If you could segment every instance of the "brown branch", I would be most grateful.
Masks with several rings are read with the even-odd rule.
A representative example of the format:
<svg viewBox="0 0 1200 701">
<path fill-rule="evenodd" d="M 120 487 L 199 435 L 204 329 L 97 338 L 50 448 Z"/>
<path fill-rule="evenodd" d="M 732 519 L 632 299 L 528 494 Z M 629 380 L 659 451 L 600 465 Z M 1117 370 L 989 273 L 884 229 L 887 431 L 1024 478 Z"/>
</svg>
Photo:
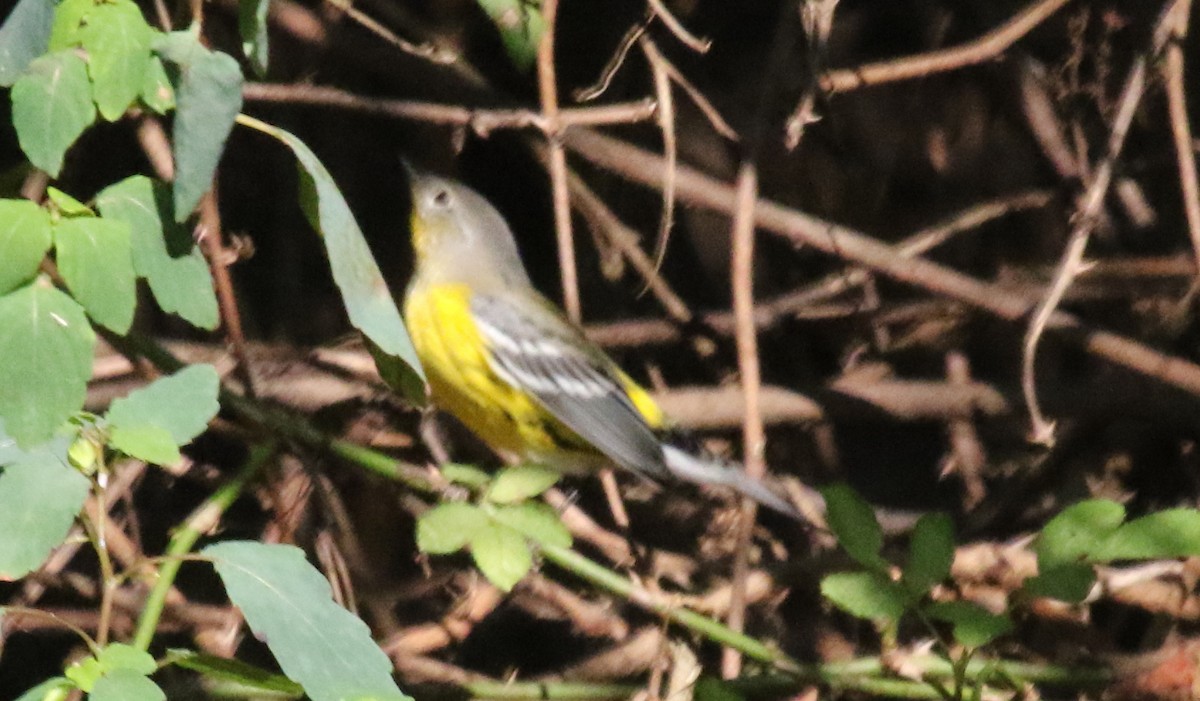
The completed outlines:
<svg viewBox="0 0 1200 701">
<path fill-rule="evenodd" d="M 712 44 L 711 40 L 699 38 L 687 30 L 668 9 L 661 0 L 646 0 L 653 14 L 660 19 L 670 32 L 682 43 L 695 52 L 703 54 L 710 50 Z"/>
<path fill-rule="evenodd" d="M 1004 24 L 986 33 L 974 41 L 958 46 L 903 58 L 867 64 L 853 68 L 831 70 L 820 78 L 820 88 L 830 93 L 845 92 L 868 86 L 917 78 L 981 63 L 994 59 L 1068 3 L 1070 0 L 1038 0 Z"/>
<path fill-rule="evenodd" d="M 1184 209 L 1198 270 L 1200 270 L 1200 181 L 1197 176 L 1195 154 L 1192 148 L 1192 134 L 1187 109 L 1182 41 L 1186 38 L 1191 6 L 1191 0 L 1184 0 L 1175 4 L 1171 25 L 1172 39 L 1166 47 L 1166 59 L 1162 66 L 1165 80 L 1171 128 L 1175 144 Z"/>
<path fill-rule="evenodd" d="M 559 118 L 558 90 L 554 61 L 555 36 L 558 0 L 543 0 L 541 10 L 546 27 L 537 50 L 538 89 L 541 109 L 546 125 L 544 130 L 548 141 L 548 157 L 557 245 L 563 292 L 563 305 L 568 317 L 578 324 L 581 320 L 581 304 L 578 284 L 567 179 L 565 153 L 561 140 L 563 126 Z"/>
<path fill-rule="evenodd" d="M 536 129 L 543 132 L 550 131 L 545 114 L 525 109 L 475 108 L 420 101 L 366 97 L 336 88 L 322 86 L 261 83 L 248 83 L 243 86 L 243 98 L 248 102 L 328 107 L 365 114 L 451 126 L 468 127 L 481 136 L 502 129 Z M 637 123 L 653 119 L 657 109 L 654 100 L 648 99 L 589 107 L 569 107 L 559 109 L 559 124 L 562 129 L 575 126 L 596 126 Z"/>
<path fill-rule="evenodd" d="M 850 228 L 829 222 L 767 200 L 760 200 L 756 207 L 759 227 L 783 237 L 797 245 L 806 245 L 933 293 L 955 299 L 1005 320 L 1015 322 L 1025 317 L 1035 303 L 1028 295 L 984 282 L 921 258 L 904 259 L 897 249 Z M 1056 311 L 1051 317 L 1049 329 L 1069 336 L 1090 353 L 1141 374 L 1193 394 L 1200 395 L 1200 366 L 1179 358 L 1164 354 L 1136 341 L 1110 332 L 1089 328 L 1075 316 Z M 651 187 L 657 187 L 663 175 L 664 159 L 623 141 L 582 129 L 569 131 L 565 137 L 566 146 L 593 163 Z M 690 168 L 679 167 L 678 184 L 681 202 L 730 214 L 733 209 L 733 191 L 731 187 Z"/>
</svg>

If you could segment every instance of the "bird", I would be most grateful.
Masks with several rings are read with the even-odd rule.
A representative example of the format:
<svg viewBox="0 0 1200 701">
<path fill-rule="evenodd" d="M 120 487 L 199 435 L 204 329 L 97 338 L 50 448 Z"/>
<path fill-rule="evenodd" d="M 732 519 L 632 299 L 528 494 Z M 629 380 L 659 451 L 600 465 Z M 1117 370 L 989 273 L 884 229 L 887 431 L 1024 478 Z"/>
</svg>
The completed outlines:
<svg viewBox="0 0 1200 701">
<path fill-rule="evenodd" d="M 411 233 L 415 269 L 404 293 L 404 318 L 416 353 L 425 371 L 433 405 L 455 417 L 499 454 L 570 474 L 589 473 L 612 464 L 654 482 L 684 481 L 704 485 L 722 485 L 789 517 L 803 519 L 797 509 L 766 485 L 735 466 L 710 457 L 697 456 L 665 439 L 670 427 L 666 416 L 647 390 L 630 377 L 530 282 L 511 229 L 499 211 L 478 192 L 457 181 L 416 170 L 406 164 L 412 196 Z"/>
</svg>

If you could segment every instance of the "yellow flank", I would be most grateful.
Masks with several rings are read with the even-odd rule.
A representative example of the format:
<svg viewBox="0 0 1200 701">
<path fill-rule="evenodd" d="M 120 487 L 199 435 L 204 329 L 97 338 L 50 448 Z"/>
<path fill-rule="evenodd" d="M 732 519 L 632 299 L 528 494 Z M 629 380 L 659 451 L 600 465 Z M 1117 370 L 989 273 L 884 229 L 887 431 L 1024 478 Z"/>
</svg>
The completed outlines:
<svg viewBox="0 0 1200 701">
<path fill-rule="evenodd" d="M 466 284 L 433 284 L 410 289 L 405 302 L 406 321 L 416 351 L 425 369 L 435 404 L 456 417 L 496 450 L 523 457 L 549 457 L 561 452 L 579 452 L 589 450 L 590 446 L 555 419 L 527 394 L 512 387 L 492 372 L 486 356 L 487 349 L 471 315 L 469 302 L 471 291 Z"/>
</svg>

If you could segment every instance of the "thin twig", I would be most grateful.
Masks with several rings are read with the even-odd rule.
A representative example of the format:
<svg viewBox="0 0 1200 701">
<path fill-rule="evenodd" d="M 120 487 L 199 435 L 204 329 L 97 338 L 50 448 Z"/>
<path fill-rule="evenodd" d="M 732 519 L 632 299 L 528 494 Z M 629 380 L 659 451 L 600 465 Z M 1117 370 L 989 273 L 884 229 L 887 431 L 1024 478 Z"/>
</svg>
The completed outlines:
<svg viewBox="0 0 1200 701">
<path fill-rule="evenodd" d="M 248 102 L 278 103 L 336 108 L 366 114 L 438 124 L 468 127 L 480 135 L 503 129 L 537 129 L 544 132 L 549 131 L 545 114 L 521 108 L 477 108 L 409 100 L 373 98 L 326 86 L 253 83 L 243 85 L 243 98 Z M 636 123 L 653 119 L 657 110 L 653 99 L 585 107 L 560 108 L 558 119 L 561 128 L 576 126 L 597 126 Z"/>
<path fill-rule="evenodd" d="M 649 6 L 654 15 L 663 22 L 664 26 L 683 44 L 697 53 L 707 53 L 710 49 L 712 44 L 711 40 L 699 38 L 686 29 L 682 24 L 669 10 L 661 0 L 647 0 Z"/>
<path fill-rule="evenodd" d="M 1191 5 L 1191 0 L 1184 0 L 1175 4 L 1171 23 L 1172 37 L 1166 48 L 1166 59 L 1162 67 L 1165 79 L 1171 128 L 1175 144 L 1184 209 L 1197 266 L 1200 272 L 1200 181 L 1197 176 L 1195 154 L 1192 148 L 1192 135 L 1187 111 L 1182 41 L 1186 38 Z"/>
<path fill-rule="evenodd" d="M 961 302 L 1013 323 L 1023 320 L 1037 302 L 1027 294 L 982 281 L 919 257 L 904 259 L 895 248 L 857 231 L 763 199 L 756 206 L 759 227 L 781 236 L 796 245 L 804 245 L 870 269 L 894 279 Z M 1200 395 L 1200 366 L 1177 357 L 1166 355 L 1141 343 L 1111 332 L 1090 328 L 1073 315 L 1057 311 L 1051 316 L 1049 328 L 1070 337 L 1088 352 L 1143 375 L 1195 395 Z M 595 164 L 653 188 L 660 184 L 665 164 L 661 157 L 623 141 L 580 128 L 565 134 L 566 146 Z M 681 166 L 678 173 L 680 202 L 729 214 L 733 213 L 733 188 L 693 169 Z"/>
<path fill-rule="evenodd" d="M 753 274 L 755 219 L 755 206 L 758 196 L 758 177 L 756 164 L 748 157 L 742 162 L 738 172 L 731 237 L 732 241 L 731 276 L 738 362 L 745 413 L 743 424 L 743 468 L 749 477 L 760 481 L 765 474 L 765 433 L 759 402 L 761 375 L 757 336 L 754 321 Z M 726 623 L 732 630 L 742 632 L 745 621 L 745 581 L 748 568 L 747 554 L 757 512 L 757 504 L 752 500 L 744 497 L 736 536 L 738 556 L 735 560 L 733 597 Z M 728 680 L 740 675 L 741 657 L 737 648 L 725 647 L 722 658 L 722 676 Z"/>
<path fill-rule="evenodd" d="M 630 51 L 639 38 L 645 34 L 652 19 L 652 15 L 648 13 L 646 18 L 630 27 L 622 37 L 616 49 L 605 65 L 596 81 L 590 85 L 576 90 L 572 95 L 578 102 L 587 102 L 597 98 L 607 90 L 616 74 L 623 65 Z"/>
<path fill-rule="evenodd" d="M 434 44 L 415 44 L 400 37 L 366 14 L 358 10 L 348 0 L 326 0 L 326 2 L 344 13 L 357 23 L 402 51 L 409 54 L 441 64 L 450 64 L 459 60 L 459 56 L 453 52 Z"/>
<path fill-rule="evenodd" d="M 831 70 L 819 79 L 822 89 L 830 93 L 845 92 L 868 86 L 911 79 L 982 63 L 994 59 L 1068 3 L 1071 0 L 1038 0 L 1002 25 L 963 45 L 898 59 L 867 64 L 853 68 Z"/>
<path fill-rule="evenodd" d="M 662 267 L 674 222 L 674 215 L 676 199 L 675 190 L 675 176 L 678 159 L 678 150 L 675 120 L 675 113 L 670 74 L 665 67 L 666 60 L 653 42 L 647 36 L 643 36 L 638 42 L 651 68 L 659 110 L 657 119 L 662 137 L 663 149 L 667 162 L 667 167 L 662 187 L 662 209 L 658 231 L 655 241 L 653 260 L 656 273 Z M 650 284 L 647 280 L 647 285 L 639 292 L 639 296 L 647 290 Z"/>
<path fill-rule="evenodd" d="M 1095 169 L 1074 217 L 1076 222 L 1049 290 L 1034 311 L 1024 338 L 1021 383 L 1031 421 L 1031 441 L 1045 445 L 1053 445 L 1055 424 L 1046 418 L 1038 405 L 1035 372 L 1036 351 L 1041 337 L 1066 291 L 1084 266 L 1083 257 L 1091 233 L 1100 217 L 1116 163 L 1145 88 L 1148 58 L 1144 53 L 1136 57 L 1125 82 L 1103 160 Z M 1184 0 L 1176 0 L 1160 20 L 1149 54 L 1158 56 L 1170 35 L 1172 14 L 1171 10 Z"/>
<path fill-rule="evenodd" d="M 563 127 L 560 118 L 554 57 L 556 24 L 558 0 L 543 0 L 541 11 L 546 27 L 537 51 L 538 87 L 542 113 L 546 123 L 544 131 L 548 141 L 548 157 L 557 245 L 563 293 L 563 306 L 569 318 L 578 324 L 582 317 L 571 221 L 565 154 L 561 139 Z"/>
</svg>

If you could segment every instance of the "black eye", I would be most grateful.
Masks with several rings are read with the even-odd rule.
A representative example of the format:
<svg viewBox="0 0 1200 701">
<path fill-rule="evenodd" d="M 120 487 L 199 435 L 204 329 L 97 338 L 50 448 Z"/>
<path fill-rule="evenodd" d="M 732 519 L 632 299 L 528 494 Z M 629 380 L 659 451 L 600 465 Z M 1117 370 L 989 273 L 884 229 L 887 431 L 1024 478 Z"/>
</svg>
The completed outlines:
<svg viewBox="0 0 1200 701">
<path fill-rule="evenodd" d="M 450 195 L 448 191 L 444 190 L 440 190 L 433 196 L 433 203 L 439 207 L 447 207 L 450 203 Z"/>
</svg>

